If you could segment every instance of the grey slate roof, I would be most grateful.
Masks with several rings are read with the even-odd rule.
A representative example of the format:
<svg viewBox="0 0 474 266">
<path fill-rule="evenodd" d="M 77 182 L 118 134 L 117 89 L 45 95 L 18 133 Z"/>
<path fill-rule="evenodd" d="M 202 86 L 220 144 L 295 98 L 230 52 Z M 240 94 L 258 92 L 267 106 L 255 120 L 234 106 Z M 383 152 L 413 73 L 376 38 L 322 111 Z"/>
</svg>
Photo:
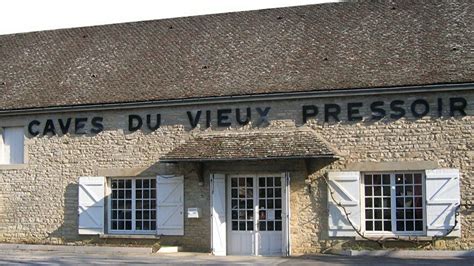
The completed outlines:
<svg viewBox="0 0 474 266">
<path fill-rule="evenodd" d="M 163 162 L 196 161 L 212 161 L 235 160 L 255 160 L 287 158 L 304 158 L 337 157 L 338 152 L 330 146 L 312 130 L 291 130 L 289 131 L 246 131 L 242 132 L 226 131 L 215 133 L 203 133 L 196 135 L 184 143 L 178 146 L 159 160 Z"/>
<path fill-rule="evenodd" d="M 474 82 L 474 2 L 470 0 L 444 1 L 425 1 L 397 0 L 393 1 L 363 1 L 359 3 L 336 3 L 151 21 L 8 35 L 0 36 L 0 110 L 127 102 L 273 93 L 447 83 Z"/>
</svg>

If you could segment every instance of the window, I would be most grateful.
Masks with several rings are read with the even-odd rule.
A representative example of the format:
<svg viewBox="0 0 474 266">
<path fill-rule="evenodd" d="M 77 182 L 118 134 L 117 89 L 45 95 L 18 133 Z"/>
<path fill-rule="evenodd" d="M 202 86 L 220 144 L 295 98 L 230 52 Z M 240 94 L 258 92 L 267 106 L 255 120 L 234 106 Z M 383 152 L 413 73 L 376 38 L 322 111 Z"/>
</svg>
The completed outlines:
<svg viewBox="0 0 474 266">
<path fill-rule="evenodd" d="M 111 192 L 109 202 L 110 206 L 109 217 L 109 231 L 113 233 L 137 233 L 144 234 L 156 232 L 156 178 L 111 178 L 110 183 Z"/>
<path fill-rule="evenodd" d="M 424 212 L 423 173 L 369 173 L 363 174 L 363 196 L 365 220 L 364 219 L 365 232 L 377 234 L 392 233 L 398 235 L 419 235 L 424 233 Z"/>
<path fill-rule="evenodd" d="M 24 131 L 23 127 L 8 127 L 6 128 L 0 128 L 0 164 L 24 164 Z"/>
</svg>

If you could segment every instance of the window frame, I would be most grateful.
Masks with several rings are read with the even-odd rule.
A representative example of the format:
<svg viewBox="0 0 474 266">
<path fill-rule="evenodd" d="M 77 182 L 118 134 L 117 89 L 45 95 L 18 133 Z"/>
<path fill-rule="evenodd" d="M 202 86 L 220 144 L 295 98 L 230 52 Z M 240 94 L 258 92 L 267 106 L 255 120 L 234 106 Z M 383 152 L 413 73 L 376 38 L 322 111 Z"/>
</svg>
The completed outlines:
<svg viewBox="0 0 474 266">
<path fill-rule="evenodd" d="M 20 169 L 25 167 L 28 163 L 28 159 L 26 145 L 26 136 L 24 131 L 24 127 L 23 125 L 19 125 L 13 124 L 15 125 L 8 125 L 0 127 L 0 170 L 3 169 Z M 5 158 L 6 151 L 5 150 L 5 131 L 9 128 L 15 128 L 19 129 L 22 133 L 22 155 L 23 153 L 22 162 L 20 163 L 11 163 L 11 158 L 9 162 L 4 162 Z M 11 153 L 9 157 L 10 159 L 11 157 Z"/>
<path fill-rule="evenodd" d="M 414 170 L 398 171 L 365 171 L 360 173 L 360 201 L 361 233 L 366 236 L 371 237 L 407 237 L 426 236 L 427 234 L 426 192 L 426 178 L 425 171 L 419 170 Z M 421 174 L 422 182 L 421 181 L 422 189 L 422 199 L 423 231 L 414 231 L 410 232 L 404 231 L 398 231 L 396 225 L 397 220 L 396 217 L 396 192 L 395 175 L 398 174 Z M 390 196 L 391 208 L 390 206 L 391 214 L 391 225 L 392 231 L 366 231 L 365 198 L 365 184 L 364 179 L 365 175 L 385 175 L 390 174 Z"/>
<path fill-rule="evenodd" d="M 158 191 L 157 186 L 156 177 L 107 177 L 107 204 L 106 208 L 107 218 L 107 233 L 113 235 L 156 235 L 157 229 L 157 195 Z M 132 218 L 131 220 L 132 224 L 132 228 L 135 228 L 136 218 L 136 180 L 140 180 L 146 179 L 151 180 L 155 180 L 155 203 L 156 201 L 155 210 L 156 214 L 155 221 L 155 229 L 149 230 L 138 230 L 134 229 L 130 230 L 112 230 L 112 180 L 132 180 L 132 210 Z"/>
</svg>

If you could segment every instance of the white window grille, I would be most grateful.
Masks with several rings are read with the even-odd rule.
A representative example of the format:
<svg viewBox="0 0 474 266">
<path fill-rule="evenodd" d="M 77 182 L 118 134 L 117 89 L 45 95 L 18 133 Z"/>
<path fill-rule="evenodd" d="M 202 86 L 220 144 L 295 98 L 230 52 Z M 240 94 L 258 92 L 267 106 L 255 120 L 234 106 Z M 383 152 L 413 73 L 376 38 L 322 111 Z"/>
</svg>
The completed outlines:
<svg viewBox="0 0 474 266">
<path fill-rule="evenodd" d="M 110 183 L 111 192 L 109 201 L 110 205 L 109 218 L 109 231 L 112 233 L 129 233 L 150 234 L 156 232 L 156 178 L 111 178 Z"/>
<path fill-rule="evenodd" d="M 363 225 L 366 233 L 383 234 L 410 235 L 420 235 L 425 233 L 424 194 L 424 182 L 423 174 L 415 172 L 405 173 L 367 173 L 363 174 L 363 185 L 364 214 L 365 216 Z"/>
</svg>

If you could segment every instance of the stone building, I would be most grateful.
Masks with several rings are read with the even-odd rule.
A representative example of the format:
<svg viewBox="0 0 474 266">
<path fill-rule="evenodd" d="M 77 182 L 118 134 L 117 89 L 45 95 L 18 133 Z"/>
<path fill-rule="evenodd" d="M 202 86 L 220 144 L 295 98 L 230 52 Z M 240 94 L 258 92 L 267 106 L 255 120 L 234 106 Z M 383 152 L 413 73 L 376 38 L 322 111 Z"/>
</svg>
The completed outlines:
<svg viewBox="0 0 474 266">
<path fill-rule="evenodd" d="M 294 254 L 323 252 L 331 248 L 373 247 L 375 238 L 384 247 L 472 249 L 474 245 L 473 182 L 474 102 L 474 4 L 470 1 L 417 2 L 413 1 L 337 3 L 39 32 L 0 36 L 0 241 L 8 242 L 146 245 L 154 244 L 180 246 L 185 250 L 211 252 L 217 255 L 236 254 Z"/>
</svg>

